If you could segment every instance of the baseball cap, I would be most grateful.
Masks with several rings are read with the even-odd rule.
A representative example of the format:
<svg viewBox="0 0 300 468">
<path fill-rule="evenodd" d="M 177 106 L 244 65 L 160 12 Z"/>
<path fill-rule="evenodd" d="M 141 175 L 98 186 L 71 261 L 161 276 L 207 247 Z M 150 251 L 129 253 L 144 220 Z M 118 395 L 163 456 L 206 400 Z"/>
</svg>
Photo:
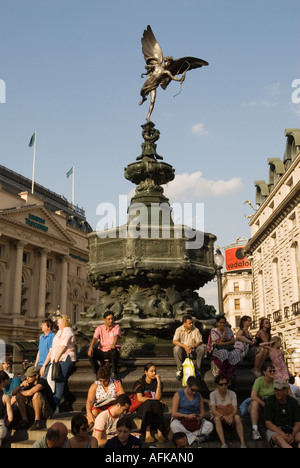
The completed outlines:
<svg viewBox="0 0 300 468">
<path fill-rule="evenodd" d="M 276 389 L 280 390 L 284 388 L 288 389 L 288 384 L 285 380 L 281 379 L 279 379 L 274 382 L 274 389 Z"/>
<path fill-rule="evenodd" d="M 31 377 L 35 376 L 35 375 L 40 373 L 39 368 L 34 366 L 32 366 L 28 368 L 25 373 L 25 377 Z"/>
</svg>

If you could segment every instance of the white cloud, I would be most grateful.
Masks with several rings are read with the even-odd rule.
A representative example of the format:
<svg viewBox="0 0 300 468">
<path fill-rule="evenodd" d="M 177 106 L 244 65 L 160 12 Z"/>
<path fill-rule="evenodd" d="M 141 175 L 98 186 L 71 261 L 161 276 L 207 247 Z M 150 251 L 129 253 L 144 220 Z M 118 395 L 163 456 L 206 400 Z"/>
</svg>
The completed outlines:
<svg viewBox="0 0 300 468">
<path fill-rule="evenodd" d="M 260 107 L 269 108 L 273 108 L 277 106 L 277 103 L 265 100 L 253 100 L 246 103 L 242 103 L 242 107 Z"/>
<path fill-rule="evenodd" d="M 266 85 L 265 88 L 269 93 L 269 94 L 274 95 L 279 95 L 281 93 L 280 84 L 278 81 L 277 83 L 269 84 L 271 85 Z"/>
<path fill-rule="evenodd" d="M 198 171 L 191 174 L 185 173 L 176 175 L 175 179 L 165 186 L 165 195 L 172 201 L 179 201 L 186 202 L 194 200 L 196 198 L 200 200 L 205 197 L 210 197 L 231 195 L 238 192 L 243 188 L 243 184 L 241 178 L 233 178 L 227 181 L 223 180 L 211 180 L 203 178 L 202 172 Z"/>
<path fill-rule="evenodd" d="M 208 131 L 205 130 L 204 125 L 203 123 L 198 123 L 194 125 L 193 126 L 191 130 L 193 134 L 201 136 L 204 136 L 208 134 Z"/>
</svg>

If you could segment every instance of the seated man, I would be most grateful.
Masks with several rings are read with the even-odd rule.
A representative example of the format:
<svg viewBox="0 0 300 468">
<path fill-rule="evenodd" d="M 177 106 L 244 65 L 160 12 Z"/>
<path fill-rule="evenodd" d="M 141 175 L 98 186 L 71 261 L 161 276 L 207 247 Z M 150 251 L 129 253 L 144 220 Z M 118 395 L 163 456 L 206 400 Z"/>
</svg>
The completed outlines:
<svg viewBox="0 0 300 468">
<path fill-rule="evenodd" d="M 34 442 L 31 448 L 69 448 L 68 429 L 64 424 L 60 422 L 56 422 L 48 429 L 46 434 L 40 439 Z"/>
<path fill-rule="evenodd" d="M 117 431 L 117 423 L 120 416 L 128 412 L 131 404 L 131 400 L 126 394 L 122 394 L 117 397 L 113 406 L 99 414 L 95 421 L 93 436 L 97 439 L 99 447 L 103 447 L 106 443 L 108 439 L 116 435 Z"/>
<path fill-rule="evenodd" d="M 300 448 L 300 407 L 298 402 L 292 397 L 288 395 L 289 385 L 284 379 L 279 379 L 274 382 L 274 387 L 275 395 L 269 397 L 266 402 L 264 411 L 266 427 L 267 427 L 267 438 L 272 446 L 278 446 L 282 448 L 292 448 L 292 444 L 294 443 L 298 444 L 298 448 Z"/>
<path fill-rule="evenodd" d="M 22 422 L 19 428 L 28 428 L 30 418 L 27 412 L 29 408 L 33 408 L 34 414 L 34 423 L 29 428 L 29 430 L 38 430 L 43 429 L 46 425 L 44 421 L 52 416 L 56 406 L 53 397 L 53 393 L 46 379 L 40 377 L 39 370 L 36 366 L 31 366 L 26 370 L 25 375 L 26 379 L 16 388 L 12 392 L 12 405 L 16 400 L 20 414 L 22 418 Z"/>
<path fill-rule="evenodd" d="M 113 378 L 117 379 L 117 372 L 116 374 L 118 360 L 120 355 L 120 349 L 121 331 L 120 326 L 114 323 L 114 314 L 110 311 L 104 312 L 104 324 L 96 328 L 93 338 L 88 351 L 88 354 L 95 373 L 97 374 L 99 367 L 98 360 L 104 363 L 105 358 L 109 360 L 112 366 L 112 374 Z M 94 348 L 98 340 L 99 342 L 99 348 Z"/>
<path fill-rule="evenodd" d="M 200 369 L 205 350 L 203 343 L 202 337 L 200 333 L 199 329 L 194 326 L 192 316 L 188 315 L 184 315 L 182 319 L 183 325 L 177 328 L 174 335 L 173 339 L 173 343 L 175 346 L 173 352 L 177 368 L 176 377 L 179 381 L 182 376 L 182 365 L 187 356 L 190 355 L 192 359 L 195 359 L 196 361 L 197 370 L 200 371 Z"/>
</svg>

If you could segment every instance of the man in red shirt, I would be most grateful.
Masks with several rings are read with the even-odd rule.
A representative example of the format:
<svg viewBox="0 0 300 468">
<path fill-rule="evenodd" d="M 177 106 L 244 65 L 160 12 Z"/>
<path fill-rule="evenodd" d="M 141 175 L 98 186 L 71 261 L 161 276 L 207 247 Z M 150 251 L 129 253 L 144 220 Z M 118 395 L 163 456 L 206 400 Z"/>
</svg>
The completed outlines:
<svg viewBox="0 0 300 468">
<path fill-rule="evenodd" d="M 120 326 L 114 323 L 114 314 L 110 311 L 104 312 L 104 324 L 97 327 L 88 351 L 88 355 L 96 375 L 99 368 L 98 359 L 102 363 L 107 359 L 111 362 L 112 368 L 113 378 L 117 378 L 116 372 L 118 360 L 120 356 L 120 349 L 121 331 Z M 99 346 L 95 349 L 95 345 L 99 340 Z"/>
</svg>

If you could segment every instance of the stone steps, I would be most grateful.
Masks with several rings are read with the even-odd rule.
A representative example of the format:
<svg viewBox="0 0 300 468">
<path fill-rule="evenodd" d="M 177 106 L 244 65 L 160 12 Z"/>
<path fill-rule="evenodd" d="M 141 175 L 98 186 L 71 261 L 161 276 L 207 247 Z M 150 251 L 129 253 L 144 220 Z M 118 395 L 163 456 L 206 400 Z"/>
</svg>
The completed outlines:
<svg viewBox="0 0 300 468">
<path fill-rule="evenodd" d="M 118 375 L 122 382 L 124 389 L 128 394 L 132 393 L 135 382 L 143 376 L 144 372 L 144 366 L 150 362 L 156 365 L 157 371 L 160 375 L 164 386 L 163 395 L 163 399 L 170 403 L 175 392 L 182 388 L 181 382 L 176 379 L 176 366 L 173 357 L 152 357 L 147 358 L 124 359 L 120 360 L 120 369 Z M 66 405 L 68 410 L 80 411 L 85 407 L 88 390 L 90 386 L 95 380 L 95 376 L 88 360 L 83 359 L 76 363 L 76 370 L 70 377 L 68 383 L 72 405 Z M 238 369 L 235 377 L 232 381 L 231 389 L 237 392 L 239 401 L 242 401 L 250 395 L 255 376 L 251 371 L 251 365 L 245 361 Z M 204 359 L 201 368 L 201 393 L 203 397 L 208 398 L 211 391 L 215 390 L 214 376 L 211 371 L 209 359 Z"/>
</svg>

